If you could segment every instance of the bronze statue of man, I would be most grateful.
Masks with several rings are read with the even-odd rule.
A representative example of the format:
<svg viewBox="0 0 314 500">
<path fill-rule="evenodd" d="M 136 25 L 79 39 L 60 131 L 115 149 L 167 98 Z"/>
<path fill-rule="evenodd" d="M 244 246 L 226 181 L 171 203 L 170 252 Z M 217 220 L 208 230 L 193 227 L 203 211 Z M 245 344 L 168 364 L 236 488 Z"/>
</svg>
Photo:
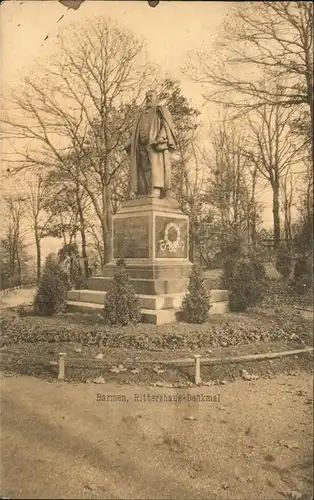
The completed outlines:
<svg viewBox="0 0 314 500">
<path fill-rule="evenodd" d="M 156 93 L 151 90 L 146 93 L 145 106 L 141 111 L 136 120 L 132 136 L 125 149 L 131 154 L 131 191 L 137 195 L 145 195 L 160 198 L 168 198 L 170 194 L 171 184 L 171 170 L 170 153 L 175 150 L 177 142 L 176 140 L 173 121 L 169 111 L 165 106 L 158 105 Z"/>
</svg>

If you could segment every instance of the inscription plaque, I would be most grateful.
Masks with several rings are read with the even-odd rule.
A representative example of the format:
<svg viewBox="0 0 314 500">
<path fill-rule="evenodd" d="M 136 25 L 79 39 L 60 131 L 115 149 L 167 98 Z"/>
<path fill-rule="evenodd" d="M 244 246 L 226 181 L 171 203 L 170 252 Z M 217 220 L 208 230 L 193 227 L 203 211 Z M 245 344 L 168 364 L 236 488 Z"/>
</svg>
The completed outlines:
<svg viewBox="0 0 314 500">
<path fill-rule="evenodd" d="M 135 216 L 131 217 L 127 216 L 124 218 L 115 218 L 113 221 L 113 258 L 149 258 L 150 254 L 149 249 L 149 216 Z"/>
<path fill-rule="evenodd" d="M 188 258 L 188 224 L 186 219 L 171 217 L 156 216 L 155 220 L 156 242 L 156 246 L 155 250 L 156 258 Z"/>
</svg>

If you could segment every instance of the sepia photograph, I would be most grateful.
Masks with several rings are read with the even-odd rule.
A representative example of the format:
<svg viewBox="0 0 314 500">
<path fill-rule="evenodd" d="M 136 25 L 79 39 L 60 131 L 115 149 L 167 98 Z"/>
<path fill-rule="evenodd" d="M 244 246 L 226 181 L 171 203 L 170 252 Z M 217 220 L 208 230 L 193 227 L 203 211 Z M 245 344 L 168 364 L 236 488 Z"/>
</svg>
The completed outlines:
<svg viewBox="0 0 314 500">
<path fill-rule="evenodd" d="M 0 68 L 1 93 L 0 284 L 0 499 L 182 500 L 311 500 L 313 496 L 313 181 L 314 164 L 313 51 L 313 1 L 73 0 L 4 0 L 0 2 L 1 61 Z"/>
</svg>

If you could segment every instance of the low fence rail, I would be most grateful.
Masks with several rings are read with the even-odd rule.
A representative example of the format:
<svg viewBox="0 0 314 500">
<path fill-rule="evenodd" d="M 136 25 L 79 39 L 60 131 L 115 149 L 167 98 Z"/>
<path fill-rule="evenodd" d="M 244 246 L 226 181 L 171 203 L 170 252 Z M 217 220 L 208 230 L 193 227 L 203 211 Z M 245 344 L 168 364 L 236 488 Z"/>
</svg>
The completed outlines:
<svg viewBox="0 0 314 500">
<path fill-rule="evenodd" d="M 150 360 L 140 362 L 144 365 L 161 364 L 171 366 L 171 365 L 178 366 L 189 366 L 194 365 L 194 381 L 195 385 L 199 385 L 202 383 L 201 374 L 201 365 L 227 364 L 230 363 L 243 363 L 251 361 L 259 361 L 291 356 L 296 356 L 304 354 L 313 354 L 313 348 L 306 348 L 302 349 L 299 349 L 273 353 L 266 353 L 254 355 L 247 355 L 234 357 L 218 358 L 204 358 L 199 354 L 195 354 L 193 358 L 154 361 Z M 59 361 L 58 366 L 58 380 L 65 380 L 66 359 L 70 360 L 72 358 L 63 352 L 58 354 Z"/>
<path fill-rule="evenodd" d="M 228 356 L 221 358 L 212 358 L 204 357 L 197 353 L 193 357 L 187 358 L 167 360 L 139 360 L 136 364 L 148 367 L 152 365 L 160 365 L 166 367 L 192 367 L 194 364 L 194 372 L 193 379 L 195 385 L 202 385 L 201 366 L 216 365 L 235 364 L 239 363 L 244 364 L 248 362 L 271 360 L 278 358 L 283 358 L 292 356 L 297 357 L 307 354 L 313 357 L 313 347 L 304 347 L 306 348 L 293 349 L 286 351 L 244 355 L 240 356 Z M 72 356 L 65 352 L 60 352 L 51 357 L 36 355 L 34 359 L 44 364 L 55 365 L 57 368 L 57 376 L 58 380 L 65 380 L 66 367 L 79 367 L 78 362 L 89 363 L 94 366 L 103 367 L 108 364 L 108 360 L 104 359 L 99 360 L 94 358 L 80 358 Z M 2 355 L 7 355 L 12 356 L 12 352 L 3 351 Z"/>
</svg>

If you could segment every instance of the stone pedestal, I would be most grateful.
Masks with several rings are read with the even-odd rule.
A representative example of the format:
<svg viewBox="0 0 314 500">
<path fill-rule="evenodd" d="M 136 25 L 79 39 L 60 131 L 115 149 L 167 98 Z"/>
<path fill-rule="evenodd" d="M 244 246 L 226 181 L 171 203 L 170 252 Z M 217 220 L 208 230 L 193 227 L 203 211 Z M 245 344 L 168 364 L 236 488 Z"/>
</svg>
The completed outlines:
<svg viewBox="0 0 314 500">
<path fill-rule="evenodd" d="M 189 224 L 188 217 L 182 213 L 177 202 L 172 200 L 149 198 L 131 200 L 123 203 L 118 213 L 113 216 L 112 240 L 113 244 L 112 253 L 113 260 L 104 267 L 103 276 L 89 279 L 89 290 L 107 291 L 112 276 L 117 272 L 116 259 L 124 258 L 129 276 L 136 292 L 139 296 L 143 314 L 143 320 L 158 324 L 176 320 L 184 294 L 188 285 L 191 266 L 188 256 L 189 250 Z"/>
<path fill-rule="evenodd" d="M 185 281 L 189 274 L 191 265 L 188 258 L 189 235 L 188 216 L 184 215 L 175 201 L 171 203 L 169 201 L 151 198 L 144 198 L 123 203 L 118 213 L 113 218 L 112 238 L 113 246 L 113 261 L 104 267 L 103 276 L 108 279 L 112 277 L 116 271 L 116 259 L 125 258 L 129 275 L 138 293 L 149 293 L 153 294 L 168 293 L 177 293 L 185 291 Z"/>
<path fill-rule="evenodd" d="M 103 271 L 103 276 L 90 278 L 88 284 L 88 290 L 72 291 L 68 293 L 68 303 L 72 310 L 85 310 L 96 311 L 102 308 L 104 301 L 105 294 L 108 289 L 111 279 L 117 271 L 116 260 L 124 257 L 132 284 L 139 297 L 142 314 L 142 320 L 156 325 L 180 320 L 180 309 L 188 284 L 192 265 L 189 260 L 189 224 L 188 217 L 182 213 L 178 204 L 175 200 L 148 198 L 130 200 L 123 203 L 118 213 L 113 216 L 112 240 L 113 244 L 112 253 L 112 261 L 106 265 Z"/>
</svg>

